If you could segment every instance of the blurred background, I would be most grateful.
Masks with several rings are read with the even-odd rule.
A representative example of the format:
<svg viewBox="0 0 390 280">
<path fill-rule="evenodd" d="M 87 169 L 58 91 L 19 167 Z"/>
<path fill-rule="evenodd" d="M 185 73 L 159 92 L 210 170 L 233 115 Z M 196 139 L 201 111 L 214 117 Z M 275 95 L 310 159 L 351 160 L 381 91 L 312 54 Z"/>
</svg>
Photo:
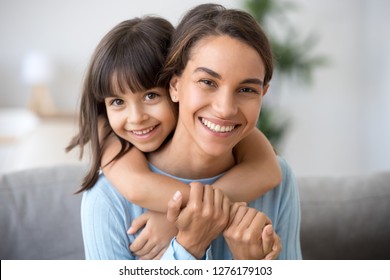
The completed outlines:
<svg viewBox="0 0 390 280">
<path fill-rule="evenodd" d="M 227 7 L 245 9 L 256 17 L 272 40 L 277 62 L 277 68 L 265 101 L 259 124 L 269 136 L 279 153 L 289 162 L 297 176 L 335 176 L 368 173 L 390 169 L 390 54 L 390 36 L 386 28 L 389 24 L 390 0 L 351 0 L 337 1 L 283 0 L 265 1 L 227 0 L 215 2 Z M 119 22 L 133 17 L 154 14 L 168 18 L 175 26 L 185 11 L 197 4 L 210 1 L 191 1 L 155 0 L 131 1 L 122 0 L 104 1 L 99 0 L 69 1 L 35 0 L 30 1 L 14 0 L 0 0 L 0 173 L 30 167 L 78 162 L 78 152 L 65 154 L 64 148 L 77 130 L 76 118 L 83 78 L 93 50 L 104 35 Z"/>
</svg>

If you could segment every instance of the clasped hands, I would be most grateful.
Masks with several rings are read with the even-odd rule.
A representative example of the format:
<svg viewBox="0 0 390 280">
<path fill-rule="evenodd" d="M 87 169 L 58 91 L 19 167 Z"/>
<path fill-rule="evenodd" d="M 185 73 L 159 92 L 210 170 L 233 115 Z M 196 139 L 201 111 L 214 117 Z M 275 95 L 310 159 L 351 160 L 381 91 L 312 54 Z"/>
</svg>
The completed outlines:
<svg viewBox="0 0 390 280">
<path fill-rule="evenodd" d="M 179 192 L 175 193 L 168 205 L 167 215 L 151 211 L 147 212 L 134 220 L 128 233 L 132 234 L 143 227 L 141 233 L 130 246 L 130 250 L 141 259 L 159 259 L 168 247 L 172 237 L 176 235 L 176 241 L 197 259 L 202 259 L 208 247 L 215 238 L 222 233 L 232 254 L 233 259 L 275 259 L 281 251 L 280 238 L 274 231 L 270 220 L 265 214 L 253 208 L 247 207 L 245 203 L 232 203 L 219 189 L 215 189 L 211 186 L 195 182 L 190 184 L 191 189 L 188 204 L 182 209 L 182 197 Z"/>
</svg>

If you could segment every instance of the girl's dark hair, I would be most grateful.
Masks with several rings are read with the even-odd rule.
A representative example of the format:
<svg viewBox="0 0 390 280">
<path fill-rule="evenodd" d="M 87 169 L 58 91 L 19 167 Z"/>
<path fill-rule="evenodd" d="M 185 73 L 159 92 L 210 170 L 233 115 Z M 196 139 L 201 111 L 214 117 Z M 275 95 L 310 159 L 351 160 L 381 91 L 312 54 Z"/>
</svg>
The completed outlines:
<svg viewBox="0 0 390 280">
<path fill-rule="evenodd" d="M 172 44 L 161 79 L 166 86 L 174 74 L 180 76 L 191 56 L 191 51 L 196 43 L 208 36 L 213 36 L 226 35 L 239 40 L 254 48 L 259 54 L 263 61 L 265 68 L 264 86 L 268 84 L 272 77 L 273 71 L 273 58 L 272 53 L 268 39 L 263 30 L 252 16 L 246 12 L 234 9 L 227 9 L 220 5 L 216 4 L 201 4 L 187 12 L 182 19 L 174 32 L 172 39 Z"/>
<path fill-rule="evenodd" d="M 90 168 L 83 180 L 81 188 L 77 193 L 90 189 L 97 181 L 101 163 L 102 149 L 108 136 L 114 133 L 109 125 L 104 98 L 117 95 L 115 89 L 125 92 L 129 88 L 133 93 L 164 86 L 159 81 L 159 75 L 165 61 L 172 34 L 174 29 L 170 22 L 160 17 L 149 16 L 124 21 L 116 26 L 104 36 L 96 48 L 87 71 L 83 87 L 81 99 L 79 121 L 79 132 L 71 141 L 65 151 L 69 151 L 79 145 L 80 150 L 80 159 L 83 155 L 85 145 L 89 143 L 91 150 L 91 161 Z M 122 146 L 121 151 L 114 159 L 120 158 L 130 147 L 130 143 L 118 137 Z M 99 136 L 98 122 L 99 118 L 104 125 L 103 134 Z"/>
</svg>

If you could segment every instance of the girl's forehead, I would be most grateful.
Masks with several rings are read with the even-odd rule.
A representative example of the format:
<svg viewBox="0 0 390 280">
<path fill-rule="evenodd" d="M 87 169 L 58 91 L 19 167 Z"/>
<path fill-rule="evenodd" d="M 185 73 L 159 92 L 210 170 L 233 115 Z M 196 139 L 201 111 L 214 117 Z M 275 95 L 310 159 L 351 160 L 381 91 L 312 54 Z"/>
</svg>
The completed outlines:
<svg viewBox="0 0 390 280">
<path fill-rule="evenodd" d="M 110 85 L 110 90 L 111 88 L 109 95 L 114 96 L 122 96 L 126 94 L 133 93 L 133 94 L 145 90 L 141 87 L 140 89 L 140 83 L 136 83 L 136 86 L 134 86 L 134 82 L 131 81 L 128 76 L 127 76 L 122 73 L 122 75 L 118 75 L 118 71 L 117 71 L 111 76 Z M 133 90 L 136 88 L 138 90 Z"/>
</svg>

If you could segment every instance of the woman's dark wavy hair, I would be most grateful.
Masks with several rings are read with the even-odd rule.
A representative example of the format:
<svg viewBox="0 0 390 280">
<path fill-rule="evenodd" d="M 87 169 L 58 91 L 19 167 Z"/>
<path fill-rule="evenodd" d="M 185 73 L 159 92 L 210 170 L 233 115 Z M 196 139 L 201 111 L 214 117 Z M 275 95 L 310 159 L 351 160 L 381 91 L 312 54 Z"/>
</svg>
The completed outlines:
<svg viewBox="0 0 390 280">
<path fill-rule="evenodd" d="M 161 79 L 163 84 L 167 84 L 173 75 L 181 75 L 191 55 L 191 51 L 198 41 L 208 36 L 213 36 L 226 35 L 239 40 L 244 43 L 254 48 L 262 58 L 265 68 L 264 86 L 270 82 L 273 72 L 273 57 L 269 41 L 265 33 L 256 21 L 251 15 L 244 11 L 233 9 L 229 9 L 217 4 L 202 4 L 195 7 L 186 13 L 176 28 L 172 37 L 172 45 L 170 49 Z"/>
<path fill-rule="evenodd" d="M 81 98 L 79 120 L 79 133 L 74 137 L 66 148 L 67 152 L 78 146 L 80 150 L 80 158 L 82 158 L 85 145 L 90 144 L 91 152 L 91 159 L 90 168 L 84 178 L 80 189 L 77 193 L 90 189 L 97 181 L 101 164 L 102 150 L 108 136 L 114 133 L 109 124 L 104 99 L 116 95 L 115 89 L 119 88 L 122 93 L 129 89 L 133 92 L 144 91 L 156 87 L 164 87 L 159 81 L 159 76 L 167 55 L 168 47 L 170 46 L 171 38 L 174 29 L 170 22 L 160 17 L 148 16 L 124 21 L 116 26 L 104 36 L 94 51 L 85 78 Z M 121 143 L 121 150 L 114 160 L 126 153 L 131 146 L 128 142 L 118 137 Z M 103 135 L 99 135 L 98 122 L 99 118 L 104 124 Z"/>
</svg>

